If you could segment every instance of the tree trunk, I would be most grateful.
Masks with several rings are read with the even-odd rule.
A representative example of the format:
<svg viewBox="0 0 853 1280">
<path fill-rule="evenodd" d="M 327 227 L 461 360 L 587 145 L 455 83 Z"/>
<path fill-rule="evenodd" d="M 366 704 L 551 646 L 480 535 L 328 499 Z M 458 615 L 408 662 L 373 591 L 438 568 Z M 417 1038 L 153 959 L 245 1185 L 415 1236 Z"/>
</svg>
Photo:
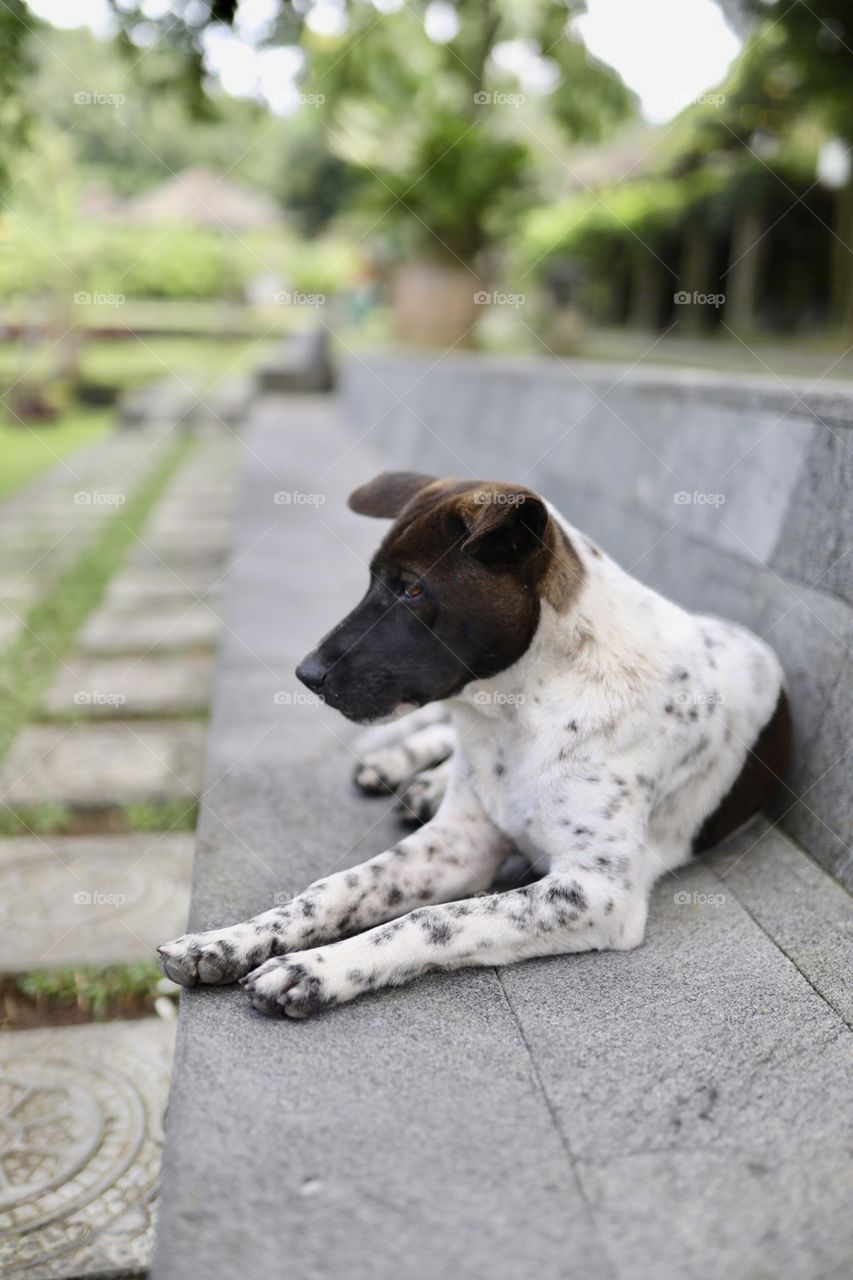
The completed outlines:
<svg viewBox="0 0 853 1280">
<path fill-rule="evenodd" d="M 712 243 L 709 235 L 701 224 L 695 224 L 689 219 L 683 231 L 682 248 L 677 287 L 675 317 L 678 324 L 677 332 L 682 335 L 699 331 L 708 326 L 710 302 L 702 301 L 710 293 L 720 292 L 720 288 L 709 289 Z"/>
<path fill-rule="evenodd" d="M 849 184 L 837 192 L 835 203 L 834 231 L 836 235 L 832 238 L 831 267 L 831 306 L 830 317 L 832 326 L 845 331 L 853 330 L 853 251 L 853 184 Z"/>
<path fill-rule="evenodd" d="M 637 243 L 634 247 L 631 258 L 630 294 L 628 324 L 633 328 L 646 332 L 657 332 L 660 326 L 661 273 L 663 269 L 660 263 L 644 245 Z"/>
<path fill-rule="evenodd" d="M 739 336 L 746 336 L 757 328 L 758 285 L 763 253 L 762 236 L 764 221 L 759 210 L 751 207 L 743 207 L 735 211 L 731 232 L 730 264 L 721 289 L 726 295 L 725 308 L 725 322 Z"/>
</svg>

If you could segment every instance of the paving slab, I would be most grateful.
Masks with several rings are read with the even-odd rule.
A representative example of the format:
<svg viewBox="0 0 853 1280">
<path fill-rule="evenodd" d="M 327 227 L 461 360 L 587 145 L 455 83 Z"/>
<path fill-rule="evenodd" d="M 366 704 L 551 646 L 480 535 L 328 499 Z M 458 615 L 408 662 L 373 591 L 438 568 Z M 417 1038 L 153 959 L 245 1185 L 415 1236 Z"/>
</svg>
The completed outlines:
<svg viewBox="0 0 853 1280">
<path fill-rule="evenodd" d="M 123 964 L 151 958 L 155 947 L 166 937 L 178 936 L 185 929 L 195 835 L 174 832 L 109 835 L 24 837 L 0 841 L 0 972 L 7 974 L 82 964 Z"/>
<path fill-rule="evenodd" d="M 853 898 L 779 830 L 764 822 L 726 841 L 705 860 L 725 890 L 731 892 L 839 1015 L 853 1026 Z"/>
<path fill-rule="evenodd" d="M 104 603 L 113 606 L 125 606 L 132 609 L 147 609 L 154 603 L 159 604 L 182 597 L 189 603 L 193 596 L 204 596 L 211 600 L 221 593 L 221 582 L 216 581 L 223 575 L 209 573 L 202 576 L 182 573 L 179 579 L 166 565 L 151 569 L 128 568 L 120 572 L 109 584 L 104 596 Z"/>
<path fill-rule="evenodd" d="M 201 648 L 210 648 L 215 644 L 220 625 L 217 615 L 211 607 L 202 601 L 179 597 L 154 609 L 130 611 L 104 604 L 90 616 L 78 635 L 77 645 L 82 654 L 101 655 L 162 653 Z"/>
<path fill-rule="evenodd" d="M 173 1026 L 156 1018 L 139 1021 L 6 1033 L 0 1038 L 0 1130 L 2 1134 L 0 1208 L 0 1268 L 7 1280 L 63 1280 L 71 1276 L 125 1277 L 145 1273 L 150 1259 Z"/>
<path fill-rule="evenodd" d="M 146 722 L 136 726 L 126 723 L 28 726 L 21 731 L 0 767 L 0 802 L 15 810 L 49 803 L 75 810 L 100 810 L 133 803 L 159 803 L 177 799 L 191 799 L 199 793 L 206 729 L 200 722 Z"/>
<path fill-rule="evenodd" d="M 151 654 L 144 657 L 89 658 L 70 655 L 41 703 L 42 714 L 51 717 L 94 719 L 141 717 L 198 713 L 205 710 L 209 701 L 213 667 L 210 655 L 200 653 L 191 655 L 172 654 L 163 656 Z"/>
</svg>

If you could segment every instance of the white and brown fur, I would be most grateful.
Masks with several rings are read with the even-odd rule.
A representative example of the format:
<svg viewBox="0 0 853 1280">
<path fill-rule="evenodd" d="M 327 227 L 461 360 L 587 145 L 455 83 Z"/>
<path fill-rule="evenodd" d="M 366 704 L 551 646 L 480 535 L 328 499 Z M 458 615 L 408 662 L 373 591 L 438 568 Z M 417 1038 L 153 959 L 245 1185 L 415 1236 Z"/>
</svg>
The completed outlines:
<svg viewBox="0 0 853 1280">
<path fill-rule="evenodd" d="M 291 901 L 244 923 L 186 936 L 160 948 L 165 973 L 184 986 L 240 980 L 256 1008 L 300 1018 L 379 988 L 408 982 L 429 971 L 511 963 L 531 957 L 637 946 L 643 941 L 650 891 L 656 880 L 747 821 L 769 798 L 787 764 L 789 720 L 780 664 L 768 646 L 745 629 L 720 618 L 689 613 L 633 579 L 541 499 L 520 487 L 466 484 L 392 472 L 355 493 L 354 509 L 398 518 L 373 564 L 374 578 L 402 601 L 395 625 L 425 629 L 446 648 L 442 604 L 464 592 L 482 630 L 505 628 L 506 647 L 468 638 L 456 689 L 445 690 L 453 665 L 435 650 L 444 696 L 370 736 L 356 779 L 365 791 L 396 790 L 424 825 L 362 865 L 320 879 Z M 419 688 L 409 696 L 405 672 L 395 670 L 376 623 L 361 616 L 369 596 L 300 668 L 303 678 L 353 718 L 365 719 L 363 667 L 351 668 L 346 643 L 359 617 L 370 662 L 386 666 L 372 696 L 377 717 L 428 699 L 430 648 L 417 652 Z M 514 851 L 522 854 L 540 878 L 504 892 L 490 892 L 500 867 Z M 425 616 L 415 582 L 440 599 Z M 491 597 L 502 592 L 516 596 L 504 615 Z M 485 503 L 494 494 L 518 493 L 518 502 Z M 463 562 L 465 555 L 477 561 L 474 579 Z"/>
</svg>

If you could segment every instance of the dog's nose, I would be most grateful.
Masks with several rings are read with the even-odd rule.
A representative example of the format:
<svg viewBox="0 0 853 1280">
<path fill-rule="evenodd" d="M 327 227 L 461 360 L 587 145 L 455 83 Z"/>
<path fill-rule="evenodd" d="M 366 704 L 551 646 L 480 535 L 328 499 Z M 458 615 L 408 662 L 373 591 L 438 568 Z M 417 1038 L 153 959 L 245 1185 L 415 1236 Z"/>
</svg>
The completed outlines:
<svg viewBox="0 0 853 1280">
<path fill-rule="evenodd" d="M 327 667 L 314 656 L 310 655 L 300 662 L 295 673 L 298 679 L 313 692 L 319 691 L 327 675 Z"/>
</svg>

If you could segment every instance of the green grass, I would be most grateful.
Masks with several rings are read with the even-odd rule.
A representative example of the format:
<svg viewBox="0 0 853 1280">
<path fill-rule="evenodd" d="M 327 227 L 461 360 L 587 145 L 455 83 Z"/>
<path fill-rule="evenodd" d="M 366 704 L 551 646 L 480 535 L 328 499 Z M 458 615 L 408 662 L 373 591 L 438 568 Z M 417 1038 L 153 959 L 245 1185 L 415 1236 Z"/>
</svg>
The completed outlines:
<svg viewBox="0 0 853 1280">
<path fill-rule="evenodd" d="M 100 811 L 75 811 L 50 803 L 14 810 L 0 804 L 0 839 L 40 835 L 74 835 L 100 831 L 111 834 L 128 833 L 185 832 L 195 830 L 198 813 L 198 803 L 194 800 L 177 800 L 160 803 L 142 803 Z"/>
<path fill-rule="evenodd" d="M 162 975 L 156 962 L 148 960 L 126 965 L 72 967 L 29 972 L 14 979 L 17 990 L 41 1007 L 65 1008 L 72 1007 L 96 1020 L 119 1015 L 137 1006 L 152 1003 L 157 994 Z"/>
<path fill-rule="evenodd" d="M 17 423 L 0 423 L 0 500 L 56 464 L 58 459 L 82 449 L 105 435 L 109 429 L 111 416 L 110 410 L 79 408 L 68 413 L 55 423 L 23 426 Z"/>
<path fill-rule="evenodd" d="M 49 596 L 35 604 L 27 615 L 23 633 L 0 657 L 0 761 L 21 727 L 35 715 L 39 701 L 59 662 L 70 649 L 77 631 L 100 600 L 106 586 L 125 558 L 167 481 L 184 459 L 193 442 L 192 436 L 180 435 L 152 473 L 128 503 L 110 520 L 87 550 L 60 578 Z"/>
</svg>

